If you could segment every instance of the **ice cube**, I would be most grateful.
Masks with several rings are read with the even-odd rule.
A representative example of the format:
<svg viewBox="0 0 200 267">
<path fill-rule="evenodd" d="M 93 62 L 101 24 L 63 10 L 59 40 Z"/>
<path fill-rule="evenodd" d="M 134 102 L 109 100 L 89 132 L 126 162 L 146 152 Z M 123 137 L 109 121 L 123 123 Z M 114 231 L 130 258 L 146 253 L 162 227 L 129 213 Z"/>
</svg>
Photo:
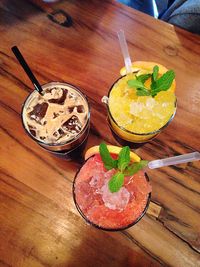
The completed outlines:
<svg viewBox="0 0 200 267">
<path fill-rule="evenodd" d="M 155 99 L 151 97 L 149 97 L 146 102 L 146 107 L 150 110 L 152 110 L 156 103 Z"/>
<path fill-rule="evenodd" d="M 101 171 L 96 170 L 96 172 L 94 169 L 94 174 L 91 179 L 89 183 L 91 187 L 95 189 L 96 193 L 101 193 L 101 189 L 104 184 L 105 180 L 104 173 L 100 170 Z"/>
<path fill-rule="evenodd" d="M 62 128 L 64 131 L 68 131 L 74 133 L 78 133 L 80 132 L 82 127 L 81 123 L 76 115 L 73 115 L 72 117 L 62 124 Z"/>
<path fill-rule="evenodd" d="M 60 89 L 62 90 L 62 95 L 60 96 L 59 94 L 57 98 L 55 94 L 54 98 L 52 98 L 48 100 L 50 102 L 48 103 L 53 103 L 61 105 L 63 105 L 65 101 L 67 96 L 68 90 L 64 89 Z"/>
<path fill-rule="evenodd" d="M 79 105 L 77 106 L 72 106 L 68 107 L 68 108 L 69 113 L 73 113 L 71 112 L 75 111 L 79 113 L 84 113 L 85 111 L 84 106 L 83 105 Z"/>
<path fill-rule="evenodd" d="M 65 134 L 65 133 L 60 127 L 58 130 L 53 133 L 53 135 L 56 139 L 57 140 L 58 140 L 64 136 Z"/>
<path fill-rule="evenodd" d="M 85 111 L 84 106 L 82 105 L 78 105 L 77 108 L 77 112 L 80 113 L 84 113 Z"/>
<path fill-rule="evenodd" d="M 34 129 L 30 129 L 31 136 L 32 134 L 35 138 L 36 136 L 36 131 Z"/>
<path fill-rule="evenodd" d="M 63 130 L 60 128 L 59 130 L 58 128 L 58 132 L 60 135 L 64 135 L 65 134 Z"/>
<path fill-rule="evenodd" d="M 102 197 L 104 203 L 107 208 L 114 210 L 120 210 L 120 211 L 124 210 L 128 203 L 130 198 L 130 194 L 128 190 L 124 187 L 123 187 L 117 192 L 113 192 L 115 193 L 110 192 L 109 188 L 108 187 L 108 180 L 101 189 Z"/>
<path fill-rule="evenodd" d="M 41 119 L 45 117 L 47 109 L 48 109 L 48 103 L 44 102 L 40 104 L 36 104 L 33 109 L 28 115 L 30 116 L 30 118 L 38 122 L 40 122 Z"/>
<path fill-rule="evenodd" d="M 74 106 L 70 106 L 72 107 L 68 107 L 69 114 L 70 113 L 72 113 L 74 109 Z"/>
<path fill-rule="evenodd" d="M 32 135 L 35 137 L 36 137 L 36 127 L 32 125 L 28 124 L 28 127 L 31 134 Z"/>
<path fill-rule="evenodd" d="M 144 108 L 144 107 L 143 103 L 133 102 L 130 104 L 130 113 L 135 116 L 139 116 L 141 112 Z"/>
</svg>

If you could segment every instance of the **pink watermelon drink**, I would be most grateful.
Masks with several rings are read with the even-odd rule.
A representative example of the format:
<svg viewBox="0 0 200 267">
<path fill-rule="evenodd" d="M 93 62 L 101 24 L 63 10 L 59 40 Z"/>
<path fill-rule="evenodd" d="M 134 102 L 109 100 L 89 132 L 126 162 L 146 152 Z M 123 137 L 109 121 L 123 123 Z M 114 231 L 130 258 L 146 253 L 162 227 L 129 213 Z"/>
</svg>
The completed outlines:
<svg viewBox="0 0 200 267">
<path fill-rule="evenodd" d="M 75 203 L 78 210 L 82 216 L 87 222 L 100 229 L 114 231 L 125 229 L 137 223 L 144 215 L 149 205 L 151 193 L 151 187 L 148 178 L 142 169 L 132 175 L 124 175 L 123 184 L 119 187 L 118 185 L 120 178 L 119 170 L 115 168 L 106 168 L 101 156 L 99 154 L 95 154 L 86 161 L 76 175 L 73 186 L 73 194 Z M 117 176 L 119 180 L 114 182 L 114 192 L 109 191 L 111 190 L 113 185 L 113 179 Z M 117 155 L 111 154 L 113 161 L 116 161 Z"/>
</svg>

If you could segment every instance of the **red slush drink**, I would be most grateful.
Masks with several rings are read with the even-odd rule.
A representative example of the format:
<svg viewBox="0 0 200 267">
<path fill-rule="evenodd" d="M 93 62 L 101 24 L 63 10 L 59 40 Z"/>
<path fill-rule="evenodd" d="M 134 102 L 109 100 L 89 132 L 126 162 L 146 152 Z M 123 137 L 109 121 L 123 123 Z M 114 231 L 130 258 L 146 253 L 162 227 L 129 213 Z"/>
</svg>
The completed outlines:
<svg viewBox="0 0 200 267">
<path fill-rule="evenodd" d="M 134 175 L 125 177 L 123 185 L 119 191 L 114 193 L 110 192 L 108 186 L 108 182 L 112 176 L 116 173 L 116 169 L 106 170 L 102 161 L 100 154 L 96 154 L 88 159 L 76 175 L 73 186 L 73 194 L 75 203 L 78 210 L 82 216 L 86 221 L 94 226 L 103 230 L 116 231 L 125 229 L 135 224 L 143 217 L 149 205 L 151 193 L 151 186 L 145 173 L 141 170 Z M 117 155 L 111 155 L 113 158 Z"/>
</svg>

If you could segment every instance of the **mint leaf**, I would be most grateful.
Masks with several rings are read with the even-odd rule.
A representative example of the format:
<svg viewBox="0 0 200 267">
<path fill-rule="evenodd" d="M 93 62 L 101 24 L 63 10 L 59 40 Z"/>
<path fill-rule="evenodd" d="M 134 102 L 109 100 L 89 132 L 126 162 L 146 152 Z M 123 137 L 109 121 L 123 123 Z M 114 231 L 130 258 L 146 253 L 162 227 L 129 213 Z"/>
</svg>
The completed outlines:
<svg viewBox="0 0 200 267">
<path fill-rule="evenodd" d="M 144 84 L 146 81 L 147 80 L 151 77 L 151 74 L 142 74 L 138 76 L 136 76 L 136 79 Z"/>
<path fill-rule="evenodd" d="M 122 148 L 119 154 L 118 159 L 118 168 L 123 172 L 128 165 L 129 165 L 130 161 L 130 148 L 127 146 L 126 146 Z"/>
<path fill-rule="evenodd" d="M 130 165 L 126 168 L 124 172 L 125 176 L 130 176 L 136 173 L 140 170 L 148 165 L 148 161 L 144 160 L 139 161 L 141 162 L 135 162 Z"/>
<path fill-rule="evenodd" d="M 131 79 L 133 80 L 128 80 L 127 82 L 128 86 L 132 88 L 132 87 L 137 88 L 142 88 L 146 89 L 143 83 L 140 81 L 136 79 Z"/>
<path fill-rule="evenodd" d="M 136 94 L 139 96 L 147 96 L 151 95 L 150 91 L 148 89 L 142 88 L 138 88 L 135 90 L 137 90 Z"/>
<path fill-rule="evenodd" d="M 159 68 L 156 64 L 153 68 L 152 79 L 154 83 L 156 81 L 158 76 Z"/>
<path fill-rule="evenodd" d="M 133 87 L 136 88 L 137 92 L 135 93 L 139 96 L 146 96 L 150 95 L 150 92 L 144 85 L 141 80 L 135 79 L 137 80 L 129 80 L 127 83 L 129 87 Z"/>
<path fill-rule="evenodd" d="M 175 74 L 173 70 L 170 70 L 168 71 L 161 76 L 161 77 L 151 84 L 151 94 L 153 97 L 159 93 L 161 91 L 165 91 L 169 89 L 172 84 L 173 81 L 175 77 Z"/>
<path fill-rule="evenodd" d="M 143 74 L 135 77 L 137 78 L 127 81 L 128 86 L 131 88 L 136 88 L 136 94 L 139 96 L 147 96 L 151 95 L 153 97 L 157 95 L 160 91 L 165 91 L 169 89 L 170 88 L 175 77 L 175 74 L 173 70 L 170 70 L 165 73 L 159 78 L 158 77 L 159 72 L 159 68 L 156 64 L 153 68 L 153 73 L 151 74 Z M 144 84 L 146 80 L 150 78 L 151 76 L 151 89 L 146 88 Z"/>
<path fill-rule="evenodd" d="M 100 155 L 106 169 L 109 170 L 115 168 L 117 168 L 117 162 L 118 162 L 117 160 L 113 160 L 111 156 L 105 143 L 101 143 L 99 147 L 99 149 Z"/>
<path fill-rule="evenodd" d="M 112 193 L 117 192 L 118 192 L 123 185 L 124 181 L 124 174 L 120 172 L 117 172 L 109 181 L 108 183 L 109 189 Z"/>
</svg>

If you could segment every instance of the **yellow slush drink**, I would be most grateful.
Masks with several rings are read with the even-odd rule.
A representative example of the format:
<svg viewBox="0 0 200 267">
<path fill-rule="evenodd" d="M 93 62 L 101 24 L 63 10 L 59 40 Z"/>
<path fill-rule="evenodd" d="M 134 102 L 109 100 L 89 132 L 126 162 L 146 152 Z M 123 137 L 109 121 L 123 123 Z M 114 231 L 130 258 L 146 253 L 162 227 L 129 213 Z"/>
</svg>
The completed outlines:
<svg viewBox="0 0 200 267">
<path fill-rule="evenodd" d="M 125 75 L 125 69 L 123 68 L 120 73 L 123 75 L 112 87 L 109 92 L 108 108 L 111 127 L 116 134 L 124 140 L 136 143 L 140 143 L 145 142 L 151 139 L 161 131 L 172 119 L 176 110 L 176 98 L 174 93 L 175 87 L 175 80 L 171 78 L 171 84 L 167 90 L 161 90 L 166 88 L 165 84 L 162 84 L 162 80 L 167 79 L 167 75 L 165 75 L 163 79 L 159 80 L 168 70 L 161 65 L 151 62 L 140 62 L 142 61 L 133 63 L 133 73 Z M 130 81 L 136 80 L 141 78 L 142 79 L 144 87 L 138 88 L 135 86 L 130 86 Z M 155 65 L 159 73 L 155 73 L 157 84 L 152 90 L 152 85 L 153 79 L 152 74 L 155 67 Z M 158 89 L 159 83 L 161 84 Z"/>
</svg>

